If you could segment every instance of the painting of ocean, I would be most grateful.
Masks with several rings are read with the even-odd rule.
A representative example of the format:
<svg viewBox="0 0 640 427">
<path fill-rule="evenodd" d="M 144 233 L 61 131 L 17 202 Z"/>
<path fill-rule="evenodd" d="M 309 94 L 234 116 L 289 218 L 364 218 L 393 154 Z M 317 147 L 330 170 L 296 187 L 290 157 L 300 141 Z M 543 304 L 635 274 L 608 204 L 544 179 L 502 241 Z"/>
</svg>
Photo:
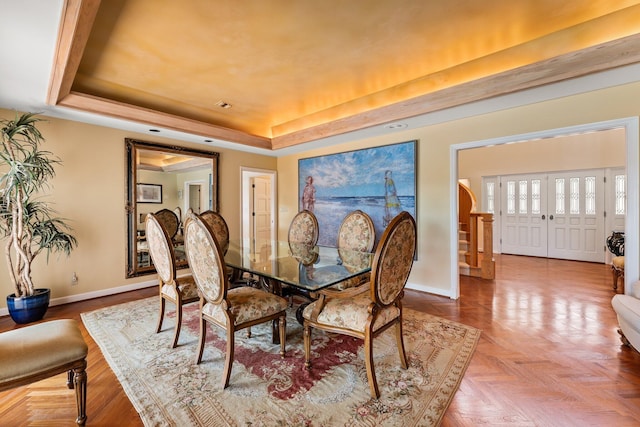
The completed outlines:
<svg viewBox="0 0 640 427">
<path fill-rule="evenodd" d="M 416 190 L 415 163 L 416 159 L 416 140 L 402 143 L 299 160 L 299 209 L 307 208 L 315 213 L 320 229 L 318 245 L 336 247 L 338 230 L 344 217 L 353 210 L 360 209 L 369 215 L 374 223 L 376 231 L 376 242 L 380 239 L 386 226 L 392 217 L 401 211 L 408 211 L 415 219 Z"/>
</svg>

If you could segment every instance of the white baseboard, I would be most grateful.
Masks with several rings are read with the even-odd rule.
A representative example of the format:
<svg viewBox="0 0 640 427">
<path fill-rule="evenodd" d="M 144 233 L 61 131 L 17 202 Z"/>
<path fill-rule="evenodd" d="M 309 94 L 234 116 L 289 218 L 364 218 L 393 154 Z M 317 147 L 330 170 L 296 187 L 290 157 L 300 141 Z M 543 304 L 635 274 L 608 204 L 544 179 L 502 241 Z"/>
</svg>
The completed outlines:
<svg viewBox="0 0 640 427">
<path fill-rule="evenodd" d="M 452 298 L 452 296 L 449 289 L 445 289 L 429 287 L 424 285 L 407 282 L 406 287 L 408 289 L 419 291 L 427 293 L 434 294 L 447 297 Z"/>
<path fill-rule="evenodd" d="M 50 301 L 50 306 L 54 306 L 91 299 L 106 296 L 137 290 L 158 285 L 157 279 L 146 281 L 107 289 L 79 294 L 63 297 L 55 298 Z M 408 282 L 406 288 L 423 292 L 449 297 L 451 298 L 451 295 L 444 289 L 431 287 L 417 284 L 413 284 Z M 0 316 L 5 316 L 9 314 L 7 308 L 0 308 Z"/>
<path fill-rule="evenodd" d="M 91 299 L 106 296 L 137 290 L 153 286 L 158 286 L 158 281 L 156 279 L 107 289 L 68 296 L 51 299 L 49 306 L 54 306 Z M 4 316 L 9 315 L 7 307 L 0 309 L 0 316 Z"/>
</svg>

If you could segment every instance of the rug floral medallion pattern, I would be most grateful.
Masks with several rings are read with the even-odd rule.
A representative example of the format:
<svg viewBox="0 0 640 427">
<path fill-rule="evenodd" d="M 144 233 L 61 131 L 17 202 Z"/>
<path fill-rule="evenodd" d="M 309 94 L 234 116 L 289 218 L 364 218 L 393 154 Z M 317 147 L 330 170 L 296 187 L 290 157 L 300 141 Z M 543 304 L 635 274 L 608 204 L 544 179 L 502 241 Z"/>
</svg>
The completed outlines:
<svg viewBox="0 0 640 427">
<path fill-rule="evenodd" d="M 480 331 L 471 327 L 408 309 L 404 309 L 404 336 L 409 365 L 407 371 L 401 368 L 393 329 L 385 332 L 374 340 L 374 363 L 381 394 L 380 399 L 371 399 L 364 362 L 362 341 L 349 337 L 312 330 L 312 370 L 305 370 L 302 331 L 292 309 L 287 321 L 287 351 L 285 359 L 279 356 L 279 345 L 272 344 L 271 325 L 267 324 L 252 327 L 249 339 L 244 329 L 235 334 L 235 357 L 228 389 L 222 390 L 221 383 L 225 354 L 225 332 L 210 327 L 201 365 L 195 365 L 199 327 L 197 315 L 198 302 L 184 306 L 184 323 L 177 348 L 170 349 L 174 326 L 169 318 L 160 334 L 154 333 L 158 312 L 158 298 L 148 298 L 83 314 L 83 320 L 146 426 L 431 426 L 438 425 L 460 383 L 479 339 Z"/>
</svg>

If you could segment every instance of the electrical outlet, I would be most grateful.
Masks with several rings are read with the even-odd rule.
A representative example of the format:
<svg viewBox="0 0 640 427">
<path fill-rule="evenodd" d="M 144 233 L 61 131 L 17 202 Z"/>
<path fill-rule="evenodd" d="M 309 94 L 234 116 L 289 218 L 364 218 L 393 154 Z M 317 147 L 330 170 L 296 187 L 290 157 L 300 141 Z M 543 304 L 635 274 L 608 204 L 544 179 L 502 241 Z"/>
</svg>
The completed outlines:
<svg viewBox="0 0 640 427">
<path fill-rule="evenodd" d="M 78 278 L 76 272 L 73 272 L 71 280 L 71 286 L 76 286 L 78 283 Z"/>
</svg>

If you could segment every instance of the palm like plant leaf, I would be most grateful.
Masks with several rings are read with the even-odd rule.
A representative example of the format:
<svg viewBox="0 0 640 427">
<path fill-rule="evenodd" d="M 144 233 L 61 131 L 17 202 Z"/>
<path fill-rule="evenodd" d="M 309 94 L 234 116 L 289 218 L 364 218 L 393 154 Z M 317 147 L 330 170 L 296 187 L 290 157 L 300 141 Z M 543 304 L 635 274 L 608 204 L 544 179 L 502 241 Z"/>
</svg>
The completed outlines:
<svg viewBox="0 0 640 427">
<path fill-rule="evenodd" d="M 43 137 L 35 125 L 39 120 L 31 112 L 17 117 L 13 120 L 0 120 L 1 132 L 0 163 L 7 172 L 0 177 L 0 232 L 7 240 L 5 253 L 16 296 L 33 295 L 34 288 L 31 278 L 31 262 L 44 249 L 47 253 L 47 261 L 51 252 L 60 252 L 68 255 L 77 244 L 75 237 L 70 234 L 72 230 L 63 219 L 56 217 L 54 212 L 46 202 L 36 198 L 47 187 L 49 179 L 55 176 L 54 166 L 61 162 L 50 152 L 39 149 Z"/>
</svg>

